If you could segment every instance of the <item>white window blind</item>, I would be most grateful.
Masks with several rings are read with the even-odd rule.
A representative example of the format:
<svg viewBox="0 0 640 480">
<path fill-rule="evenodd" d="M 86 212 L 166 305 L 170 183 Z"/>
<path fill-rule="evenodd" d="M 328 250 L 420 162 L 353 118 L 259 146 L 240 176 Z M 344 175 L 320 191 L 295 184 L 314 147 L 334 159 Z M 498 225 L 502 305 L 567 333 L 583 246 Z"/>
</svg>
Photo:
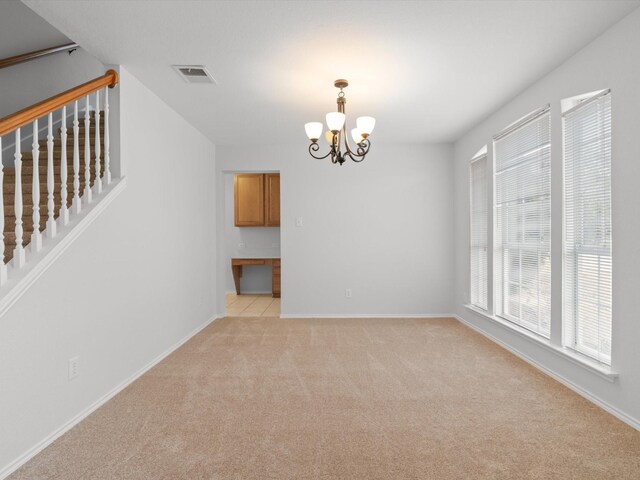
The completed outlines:
<svg viewBox="0 0 640 480">
<path fill-rule="evenodd" d="M 565 228 L 564 249 L 564 339 L 565 345 L 609 365 L 611 354 L 612 298 L 611 182 L 611 94 L 607 91 L 580 103 L 563 115 L 564 139 L 565 204 L 564 215 Z"/>
<path fill-rule="evenodd" d="M 495 228 L 496 250 L 495 254 L 496 314 L 536 333 L 548 338 L 550 334 L 550 294 L 551 286 L 550 235 L 551 222 L 550 199 L 550 123 L 549 106 L 529 115 L 494 138 L 495 166 Z"/>
<path fill-rule="evenodd" d="M 471 161 L 470 168 L 470 210 L 471 214 L 470 225 L 470 304 L 487 311 L 487 241 L 488 219 L 487 157 L 484 155 Z"/>
</svg>

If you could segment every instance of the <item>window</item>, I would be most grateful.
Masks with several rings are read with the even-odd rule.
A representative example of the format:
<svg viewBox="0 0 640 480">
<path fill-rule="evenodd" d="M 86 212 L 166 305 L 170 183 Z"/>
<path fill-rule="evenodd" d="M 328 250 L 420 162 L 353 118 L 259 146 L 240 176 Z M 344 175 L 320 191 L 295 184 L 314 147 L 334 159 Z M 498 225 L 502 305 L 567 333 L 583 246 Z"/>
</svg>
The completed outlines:
<svg viewBox="0 0 640 480">
<path fill-rule="evenodd" d="M 487 289 L 487 241 L 488 219 L 487 174 L 487 158 L 485 154 L 472 160 L 470 166 L 470 284 L 470 303 L 486 311 L 488 302 Z"/>
<path fill-rule="evenodd" d="M 605 364 L 610 364 L 611 352 L 612 286 L 611 190 L 611 96 L 608 90 L 583 101 L 563 114 L 564 174 L 565 189 L 564 200 L 564 287 L 563 291 L 564 315 L 564 344 Z"/>
<path fill-rule="evenodd" d="M 551 287 L 550 232 L 551 222 L 550 193 L 550 115 L 548 106 L 527 116 L 506 129 L 494 138 L 495 174 L 495 268 L 496 314 L 549 339 L 550 333 L 550 291 Z"/>
</svg>

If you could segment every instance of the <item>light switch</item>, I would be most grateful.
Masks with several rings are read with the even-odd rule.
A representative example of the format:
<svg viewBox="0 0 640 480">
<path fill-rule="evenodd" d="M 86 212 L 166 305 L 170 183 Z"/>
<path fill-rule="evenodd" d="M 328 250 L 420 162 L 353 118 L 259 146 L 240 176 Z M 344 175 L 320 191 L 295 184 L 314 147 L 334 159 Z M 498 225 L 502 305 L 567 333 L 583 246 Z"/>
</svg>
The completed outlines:
<svg viewBox="0 0 640 480">
<path fill-rule="evenodd" d="M 302 227 L 303 225 L 303 217 L 296 217 L 296 227 Z"/>
</svg>

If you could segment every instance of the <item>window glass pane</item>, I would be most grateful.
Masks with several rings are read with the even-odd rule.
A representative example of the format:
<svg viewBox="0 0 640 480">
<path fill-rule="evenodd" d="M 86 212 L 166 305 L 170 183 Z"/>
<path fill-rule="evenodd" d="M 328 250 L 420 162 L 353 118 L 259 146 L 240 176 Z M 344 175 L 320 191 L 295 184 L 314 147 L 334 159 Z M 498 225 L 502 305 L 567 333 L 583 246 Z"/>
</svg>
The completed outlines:
<svg viewBox="0 0 640 480">
<path fill-rule="evenodd" d="M 563 115 L 564 170 L 565 178 L 564 218 L 565 226 L 564 251 L 564 341 L 565 345 L 606 364 L 611 362 L 612 252 L 611 221 L 611 96 L 609 92 L 603 93 L 586 100 Z"/>
<path fill-rule="evenodd" d="M 550 232 L 551 222 L 550 199 L 550 117 L 548 108 L 539 112 L 494 141 L 495 162 L 494 182 L 496 195 L 495 199 L 496 249 L 495 273 L 496 291 L 496 314 L 543 336 L 548 338 L 550 333 Z"/>
<path fill-rule="evenodd" d="M 487 160 L 485 155 L 472 161 L 470 167 L 470 194 L 471 200 L 470 209 L 471 213 L 470 256 L 470 303 L 486 311 L 488 298 L 487 287 L 487 243 L 488 217 Z"/>
</svg>

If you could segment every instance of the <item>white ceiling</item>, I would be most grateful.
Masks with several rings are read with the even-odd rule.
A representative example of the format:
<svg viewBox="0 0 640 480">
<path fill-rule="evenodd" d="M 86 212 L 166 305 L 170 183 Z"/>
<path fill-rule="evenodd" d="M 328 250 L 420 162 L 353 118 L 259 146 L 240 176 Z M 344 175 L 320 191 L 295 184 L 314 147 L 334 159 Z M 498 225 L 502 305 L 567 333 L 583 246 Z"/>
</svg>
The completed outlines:
<svg viewBox="0 0 640 480">
<path fill-rule="evenodd" d="M 105 63 L 121 64 L 217 144 L 270 143 L 304 139 L 304 122 L 323 119 L 326 112 L 335 109 L 334 78 L 348 78 L 347 113 L 353 123 L 356 115 L 373 115 L 379 120 L 373 138 L 388 142 L 451 142 L 478 122 L 640 5 L 639 0 L 497 1 L 206 1 L 22 0 L 57 28 Z M 215 86 L 186 84 L 171 68 L 172 64 L 205 64 L 219 83 Z"/>
</svg>

